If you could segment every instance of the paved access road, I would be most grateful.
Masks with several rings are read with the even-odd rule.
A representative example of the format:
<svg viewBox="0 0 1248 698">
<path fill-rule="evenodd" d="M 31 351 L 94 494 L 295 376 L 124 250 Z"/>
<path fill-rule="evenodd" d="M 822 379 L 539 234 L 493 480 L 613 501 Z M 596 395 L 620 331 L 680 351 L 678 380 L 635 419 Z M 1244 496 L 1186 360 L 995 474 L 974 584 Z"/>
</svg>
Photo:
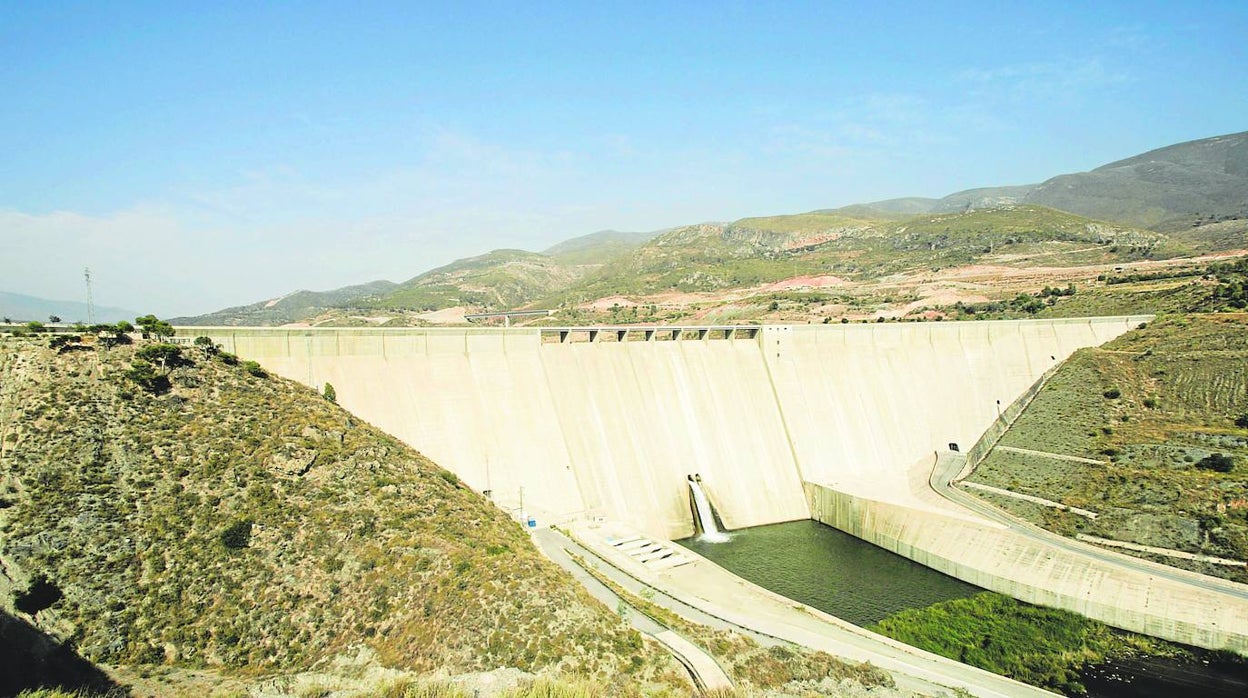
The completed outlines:
<svg viewBox="0 0 1248 698">
<path fill-rule="evenodd" d="M 966 464 L 965 454 L 946 452 L 937 456 L 930 480 L 931 487 L 937 494 L 990 520 L 1004 525 L 1014 532 L 1034 540 L 1075 554 L 1088 556 L 1103 562 L 1179 583 L 1186 584 L 1208 591 L 1226 594 L 1242 599 L 1248 599 L 1248 586 L 1180 569 L 1106 550 L 1061 536 L 1010 515 L 990 504 L 954 486 L 951 482 Z"/>
<path fill-rule="evenodd" d="M 570 572 L 594 597 L 611 608 L 627 608 L 626 618 L 633 627 L 664 645 L 691 674 L 696 684 L 703 690 L 732 689 L 733 683 L 715 660 L 691 642 L 657 622 L 634 607 L 580 566 L 568 553 L 569 549 L 588 561 L 593 562 L 597 557 L 555 530 L 546 528 L 532 532 L 534 540 L 545 554 L 554 562 Z M 624 586 L 620 578 L 629 578 L 606 564 L 602 570 L 611 580 Z"/>
</svg>

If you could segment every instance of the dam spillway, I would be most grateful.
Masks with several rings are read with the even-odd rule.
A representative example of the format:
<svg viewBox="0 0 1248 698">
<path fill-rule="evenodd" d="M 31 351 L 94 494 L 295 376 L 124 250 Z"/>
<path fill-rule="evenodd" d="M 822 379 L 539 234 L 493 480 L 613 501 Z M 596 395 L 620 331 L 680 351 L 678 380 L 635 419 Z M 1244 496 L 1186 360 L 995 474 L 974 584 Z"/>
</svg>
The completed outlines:
<svg viewBox="0 0 1248 698">
<path fill-rule="evenodd" d="M 182 341 L 202 335 L 274 372 L 317 389 L 332 382 L 340 405 L 426 454 L 507 510 L 527 513 L 542 523 L 599 519 L 623 522 L 654 538 L 676 540 L 694 533 L 686 475 L 696 472 L 727 530 L 814 517 L 928 565 L 927 558 L 951 575 L 1022 598 L 1073 610 L 1123 627 L 1205 647 L 1232 647 L 1248 653 L 1248 601 L 1051 549 L 939 498 L 928 484 L 937 452 L 972 445 L 1017 397 L 1077 349 L 1105 343 L 1149 317 L 1044 320 L 775 326 L 739 328 L 177 328 Z"/>
</svg>

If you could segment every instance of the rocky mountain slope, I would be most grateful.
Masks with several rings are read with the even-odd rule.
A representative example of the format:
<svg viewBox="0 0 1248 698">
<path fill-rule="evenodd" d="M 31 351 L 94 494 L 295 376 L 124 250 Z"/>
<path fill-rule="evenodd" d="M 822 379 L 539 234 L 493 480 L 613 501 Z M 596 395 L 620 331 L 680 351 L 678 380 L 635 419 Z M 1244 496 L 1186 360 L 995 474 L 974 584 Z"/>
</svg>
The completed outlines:
<svg viewBox="0 0 1248 698">
<path fill-rule="evenodd" d="M 322 292 L 299 290 L 276 299 L 261 301 L 249 305 L 232 307 L 201 316 L 172 318 L 172 323 L 182 325 L 277 325 L 300 321 L 334 308 L 355 306 L 392 291 L 397 285 L 392 282 L 381 280 Z"/>
<path fill-rule="evenodd" d="M 32 321 L 46 322 L 51 314 L 60 317 L 67 322 L 86 322 L 89 316 L 87 304 L 83 302 L 73 301 L 52 300 L 19 294 L 0 291 L 0 316 L 17 323 Z M 125 320 L 130 321 L 139 314 L 126 309 L 104 306 L 93 307 L 95 321 L 109 323 Z"/>
<path fill-rule="evenodd" d="M 830 285 L 967 265 L 1067 268 L 1091 264 L 1114 265 L 1149 259 L 1166 259 L 1244 248 L 1248 235 L 1248 136 L 1246 132 L 1174 145 L 1108 164 L 1085 173 L 1061 175 L 1039 184 L 966 190 L 940 199 L 906 198 L 807 213 L 684 226 L 655 234 L 600 232 L 562 243 L 540 253 L 503 249 L 455 262 L 387 289 L 302 304 L 298 309 L 283 299 L 194 318 L 177 318 L 179 324 L 418 324 L 462 320 L 463 313 L 533 307 L 564 309 L 556 322 L 761 319 L 756 310 L 738 308 L 741 298 L 756 298 L 752 306 L 770 307 L 770 284 L 793 280 L 788 286 L 820 290 Z M 909 288 L 873 288 L 839 305 L 869 310 L 867 317 L 893 312 L 927 293 L 913 285 Z M 647 308 L 647 313 L 605 317 L 598 311 L 617 306 Z M 714 299 L 678 297 L 690 293 L 720 293 L 717 311 Z M 428 313 L 453 308 L 459 311 L 443 318 Z M 820 319 L 803 312 L 800 321 Z M 862 312 L 837 316 L 861 318 Z"/>
<path fill-rule="evenodd" d="M 1172 145 L 1104 165 L 1088 172 L 1059 175 L 1039 184 L 972 189 L 952 194 L 940 199 L 895 199 L 853 208 L 859 212 L 874 210 L 889 213 L 947 212 L 1012 204 L 1033 204 L 1075 213 L 1092 218 L 1168 232 L 1182 230 L 1197 224 L 1248 218 L 1248 131 Z"/>
<path fill-rule="evenodd" d="M 255 672 L 298 670 L 365 647 L 387 667 L 454 672 L 502 667 L 580 672 L 641 682 L 672 667 L 613 613 L 591 599 L 569 576 L 537 553 L 518 525 L 450 473 L 308 390 L 223 354 L 159 345 L 105 347 L 71 342 L 58 351 L 39 337 L 0 339 L 0 601 L 5 612 L 72 646 L 92 663 Z"/>
</svg>

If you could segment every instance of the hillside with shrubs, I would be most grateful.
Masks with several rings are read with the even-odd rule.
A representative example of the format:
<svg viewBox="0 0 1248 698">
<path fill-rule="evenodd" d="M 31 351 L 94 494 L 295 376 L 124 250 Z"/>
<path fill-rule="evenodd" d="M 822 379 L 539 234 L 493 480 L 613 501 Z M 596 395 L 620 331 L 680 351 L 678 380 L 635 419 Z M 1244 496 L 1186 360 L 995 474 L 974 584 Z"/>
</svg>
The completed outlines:
<svg viewBox="0 0 1248 698">
<path fill-rule="evenodd" d="M 206 344 L 178 346 L 121 332 L 104 331 L 50 341 L 47 335 L 0 338 L 0 598 L 5 610 L 100 665 L 174 668 L 251 675 L 302 670 L 363 649 L 384 666 L 409 671 L 469 672 L 509 666 L 527 672 L 569 672 L 637 686 L 672 680 L 674 664 L 535 550 L 519 525 L 429 460 L 318 395 Z"/>
</svg>

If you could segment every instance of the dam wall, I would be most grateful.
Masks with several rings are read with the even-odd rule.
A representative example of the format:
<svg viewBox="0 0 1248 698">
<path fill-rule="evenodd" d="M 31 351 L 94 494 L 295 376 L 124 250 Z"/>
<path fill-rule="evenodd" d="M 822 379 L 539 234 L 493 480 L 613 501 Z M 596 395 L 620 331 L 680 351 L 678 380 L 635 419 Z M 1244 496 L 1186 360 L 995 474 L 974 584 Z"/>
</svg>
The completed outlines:
<svg viewBox="0 0 1248 698">
<path fill-rule="evenodd" d="M 333 383 L 340 405 L 412 446 L 516 514 L 527 513 L 545 523 L 580 517 L 601 517 L 633 523 L 658 538 L 681 538 L 694 533 L 686 477 L 697 472 L 726 527 L 739 528 L 810 517 L 800 480 L 756 338 L 605 342 L 544 342 L 540 331 L 518 329 L 318 330 L 179 328 L 179 337 L 209 336 L 226 350 L 257 361 L 275 373 L 317 388 Z"/>
<path fill-rule="evenodd" d="M 696 472 L 724 524 L 731 529 L 810 517 L 803 480 L 882 500 L 927 507 L 926 500 L 914 497 L 912 464 L 953 442 L 968 446 L 998 417 L 998 400 L 1005 405 L 1078 347 L 1100 344 L 1139 323 L 1141 317 L 1064 320 L 757 327 L 742 331 L 613 329 L 443 328 L 177 328 L 182 341 L 202 335 L 278 374 L 316 388 L 332 382 L 340 405 L 416 448 L 507 509 L 549 521 L 595 516 L 626 522 L 654 536 L 674 539 L 694 532 L 685 477 Z"/>
<path fill-rule="evenodd" d="M 1038 542 L 1006 528 L 857 496 L 808 482 L 805 486 L 813 518 L 898 554 L 965 581 L 1034 604 L 1064 609 L 1125 629 L 1199 647 L 1231 649 L 1248 655 L 1248 601 L 1107 562 Z"/>
<path fill-rule="evenodd" d="M 913 482 L 926 489 L 926 477 L 914 478 L 910 466 L 953 444 L 969 449 L 1009 406 L 1043 374 L 1079 348 L 1099 345 L 1132 328 L 1145 318 L 1123 317 L 1043 321 L 924 323 L 844 326 L 838 333 L 816 326 L 765 327 L 762 334 L 763 350 L 803 479 L 861 496 L 917 506 L 926 499 L 914 497 Z"/>
</svg>

